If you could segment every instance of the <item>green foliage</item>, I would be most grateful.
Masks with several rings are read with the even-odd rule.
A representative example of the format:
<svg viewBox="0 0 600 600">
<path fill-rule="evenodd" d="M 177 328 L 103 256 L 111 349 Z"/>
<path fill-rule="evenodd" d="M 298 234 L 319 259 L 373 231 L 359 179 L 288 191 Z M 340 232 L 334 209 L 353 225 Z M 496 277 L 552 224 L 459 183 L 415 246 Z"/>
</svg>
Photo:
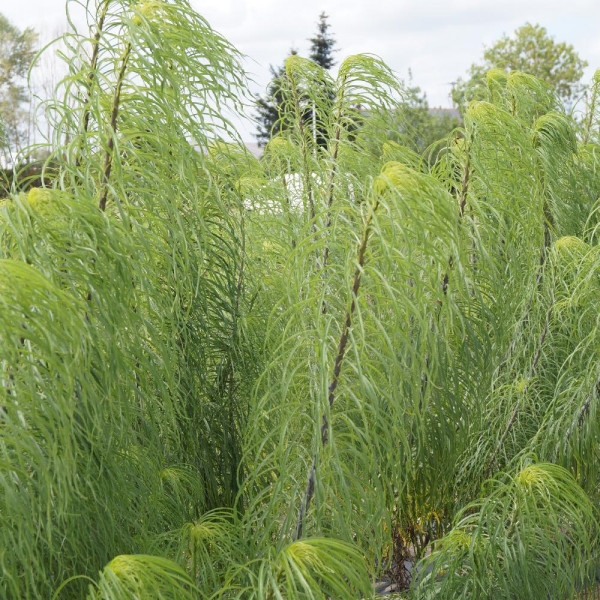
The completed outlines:
<svg viewBox="0 0 600 600">
<path fill-rule="evenodd" d="M 267 88 L 266 97 L 260 97 L 256 100 L 257 108 L 257 139 L 260 146 L 264 146 L 272 137 L 282 133 L 292 126 L 285 114 L 289 111 L 286 106 L 290 101 L 291 90 L 285 65 L 275 69 L 271 64 L 270 69 L 272 79 Z M 323 121 L 330 118 L 331 106 L 334 93 L 328 80 L 324 78 L 320 85 L 320 95 L 330 102 L 320 103 L 318 108 L 314 103 L 303 108 L 303 119 L 305 128 L 310 130 L 320 146 L 326 145 L 327 141 L 326 135 L 327 127 L 323 125 Z M 328 17 L 324 12 L 319 16 L 318 30 L 315 38 L 311 38 L 309 58 L 325 70 L 331 69 L 335 63 L 333 56 L 335 41 L 328 32 L 330 26 L 327 21 Z M 298 52 L 294 49 L 290 49 L 290 57 L 296 56 Z"/>
<path fill-rule="evenodd" d="M 390 120 L 406 93 L 381 59 L 363 54 L 344 59 L 335 80 L 315 62 L 293 55 L 284 66 L 289 95 L 281 114 L 290 126 L 270 141 L 260 162 L 247 154 L 224 115 L 245 91 L 237 52 L 182 0 L 131 2 L 101 1 L 91 33 L 68 32 L 70 74 L 47 109 L 55 128 L 50 160 L 56 169 L 51 184 L 0 201 L 0 593 L 3 597 L 119 599 L 152 598 L 356 599 L 373 597 L 373 581 L 410 563 L 414 577 L 408 595 L 417 598 L 568 598 L 592 583 L 598 570 L 598 406 L 600 385 L 598 208 L 600 160 L 594 118 L 586 145 L 577 143 L 575 123 L 562 112 L 550 87 L 527 74 L 492 71 L 487 76 L 488 100 L 469 103 L 462 126 L 425 155 L 388 139 Z M 315 107 L 322 141 L 306 125 L 306 107 Z"/>
<path fill-rule="evenodd" d="M 372 595 L 371 584 L 368 575 L 364 558 L 353 546 L 333 539 L 314 538 L 295 541 L 276 552 L 272 551 L 268 556 L 239 568 L 231 570 L 224 586 L 215 598 L 240 598 L 256 600 L 281 598 L 316 598 L 323 599 L 331 597 L 342 598 L 368 597 Z"/>
<path fill-rule="evenodd" d="M 133 555 L 119 555 L 109 562 L 100 575 L 99 580 L 90 591 L 88 595 L 88 600 L 129 600 L 133 598 L 140 598 L 162 600 L 174 599 L 181 600 L 192 600 L 197 597 L 196 592 L 188 576 L 178 565 L 169 561 L 155 556 Z"/>
<path fill-rule="evenodd" d="M 579 57 L 571 45 L 554 41 L 543 26 L 527 23 L 515 31 L 512 36 L 504 36 L 489 48 L 485 49 L 482 62 L 473 64 L 470 68 L 468 78 L 464 80 L 459 78 L 453 90 L 452 97 L 456 106 L 464 108 L 469 101 L 486 99 L 485 76 L 490 69 L 500 69 L 506 72 L 518 71 L 532 75 L 550 86 L 564 105 L 571 105 L 581 91 L 580 80 L 587 63 Z"/>
<path fill-rule="evenodd" d="M 587 91 L 586 98 L 587 102 L 585 116 L 581 125 L 581 133 L 582 143 L 586 144 L 592 142 L 598 144 L 599 140 L 598 137 L 600 113 L 600 70 L 597 70 L 594 74 L 591 84 Z"/>
<path fill-rule="evenodd" d="M 141 552 L 159 534 L 198 517 L 207 509 L 234 503 L 240 441 L 234 425 L 240 407 L 233 399 L 253 378 L 242 368 L 236 340 L 245 335 L 239 316 L 244 301 L 240 281 L 243 225 L 208 174 L 208 157 L 193 147 L 205 148 L 230 127 L 220 116 L 222 105 L 236 103 L 240 70 L 235 51 L 183 2 L 134 5 L 103 2 L 95 27 L 99 38 L 69 31 L 65 41 L 76 53 L 64 86 L 66 98 L 48 106 L 49 117 L 57 126 L 52 159 L 60 168 L 52 189 L 34 191 L 6 202 L 0 222 L 0 254 L 3 259 L 31 264 L 40 299 L 24 284 L 17 286 L 0 334 L 2 406 L 6 406 L 2 434 L 3 491 L 0 500 L 4 522 L 16 525 L 2 528 L 2 562 L 0 586 L 3 596 L 49 597 L 59 582 L 75 574 L 92 576 L 115 554 Z M 93 54 L 94 68 L 82 60 L 84 52 Z M 81 581 L 68 586 L 75 596 Z"/>
<path fill-rule="evenodd" d="M 467 506 L 458 516 L 456 526 L 436 543 L 434 551 L 422 562 L 423 572 L 428 573 L 420 580 L 418 597 L 429 598 L 513 598 L 517 597 L 556 598 L 574 597 L 578 587 L 595 575 L 592 559 L 596 558 L 598 538 L 597 511 L 584 491 L 579 488 L 569 473 L 562 468 L 552 464 L 537 463 L 526 465 L 511 477 L 492 483 L 485 498 L 476 504 Z"/>
</svg>

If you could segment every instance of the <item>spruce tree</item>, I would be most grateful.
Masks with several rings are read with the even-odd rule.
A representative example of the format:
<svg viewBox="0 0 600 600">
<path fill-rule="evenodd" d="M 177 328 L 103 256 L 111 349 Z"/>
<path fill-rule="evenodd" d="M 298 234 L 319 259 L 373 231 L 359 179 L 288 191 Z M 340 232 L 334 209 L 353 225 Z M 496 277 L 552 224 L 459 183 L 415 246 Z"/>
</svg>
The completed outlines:
<svg viewBox="0 0 600 600">
<path fill-rule="evenodd" d="M 256 135 L 259 146 L 262 147 L 270 140 L 273 135 L 281 132 L 284 128 L 283 123 L 280 118 L 281 108 L 284 101 L 285 89 L 285 69 L 284 65 L 276 68 L 272 64 L 269 69 L 273 77 L 267 88 L 267 95 L 263 98 L 259 97 L 257 100 L 257 118 L 258 122 Z M 290 55 L 296 55 L 298 50 L 290 49 Z"/>
<path fill-rule="evenodd" d="M 319 21 L 317 25 L 318 30 L 316 36 L 310 39 L 311 44 L 309 57 L 326 70 L 329 70 L 335 63 L 333 55 L 335 51 L 334 47 L 336 42 L 329 32 L 331 26 L 328 22 L 328 15 L 323 11 L 319 17 Z"/>
<path fill-rule="evenodd" d="M 328 15 L 323 11 L 319 16 L 316 36 L 309 40 L 311 43 L 309 57 L 324 69 L 329 70 L 335 64 L 334 55 L 336 42 L 329 32 L 331 26 L 328 22 Z M 329 113 L 333 105 L 335 93 L 332 89 L 327 88 L 323 90 L 325 98 L 329 99 L 329 104 L 322 108 L 320 114 L 313 115 L 311 111 L 307 111 L 307 117 L 316 129 L 314 133 L 316 142 L 318 146 L 323 148 L 327 146 L 328 140 L 325 129 L 322 124 L 326 121 Z"/>
</svg>

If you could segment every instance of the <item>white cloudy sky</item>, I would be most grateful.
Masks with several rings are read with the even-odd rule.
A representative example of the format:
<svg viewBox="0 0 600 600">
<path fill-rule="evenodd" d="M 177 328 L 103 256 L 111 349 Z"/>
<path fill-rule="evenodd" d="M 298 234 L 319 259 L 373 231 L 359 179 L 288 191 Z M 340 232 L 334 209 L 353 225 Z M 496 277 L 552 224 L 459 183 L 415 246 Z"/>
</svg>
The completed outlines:
<svg viewBox="0 0 600 600">
<path fill-rule="evenodd" d="M 556 40 L 571 43 L 583 58 L 588 61 L 587 78 L 600 66 L 600 0 L 190 0 L 193 7 L 203 15 L 215 29 L 225 36 L 243 53 L 249 57 L 246 67 L 255 81 L 253 91 L 262 92 L 269 79 L 269 63 L 279 65 L 292 46 L 306 54 L 320 12 L 325 11 L 329 15 L 333 33 L 340 49 L 339 58 L 359 52 L 368 52 L 380 55 L 403 79 L 411 69 L 414 83 L 426 91 L 431 105 L 449 106 L 450 83 L 463 74 L 471 63 L 481 57 L 484 46 L 492 45 L 503 33 L 510 33 L 527 21 L 543 25 Z M 19 27 L 32 26 L 48 37 L 65 25 L 64 0 L 0 0 L 0 11 Z M 241 125 L 244 138 L 252 141 L 252 126 Z"/>
</svg>

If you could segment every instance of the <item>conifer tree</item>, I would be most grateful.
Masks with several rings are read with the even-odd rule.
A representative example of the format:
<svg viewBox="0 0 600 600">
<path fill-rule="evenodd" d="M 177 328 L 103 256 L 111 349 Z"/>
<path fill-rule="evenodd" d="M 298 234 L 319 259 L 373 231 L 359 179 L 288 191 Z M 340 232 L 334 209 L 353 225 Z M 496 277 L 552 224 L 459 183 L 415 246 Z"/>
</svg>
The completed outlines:
<svg viewBox="0 0 600 600">
<path fill-rule="evenodd" d="M 285 70 L 284 65 L 276 68 L 272 64 L 269 69 L 273 78 L 267 88 L 267 95 L 263 98 L 257 98 L 257 120 L 258 122 L 256 135 L 259 146 L 263 147 L 270 140 L 272 136 L 280 132 L 284 129 L 282 121 L 280 119 L 281 108 L 284 101 L 284 84 Z M 298 50 L 292 48 L 289 55 L 296 55 Z"/>
<path fill-rule="evenodd" d="M 329 32 L 331 26 L 328 22 L 328 16 L 324 11 L 319 15 L 318 30 L 316 36 L 310 39 L 311 44 L 309 57 L 323 68 L 329 70 L 335 63 L 333 55 L 335 51 L 335 45 L 336 41 Z"/>
<path fill-rule="evenodd" d="M 309 57 L 324 69 L 327 70 L 331 69 L 335 63 L 334 56 L 336 40 L 331 35 L 329 31 L 331 26 L 328 22 L 328 15 L 323 11 L 319 16 L 316 36 L 310 39 L 311 44 Z M 325 85 L 322 96 L 330 101 L 325 103 L 321 110 L 320 114 L 315 114 L 312 108 L 306 116 L 310 119 L 313 130 L 315 141 L 319 147 L 327 147 L 328 139 L 325 128 L 322 123 L 327 120 L 331 107 L 332 109 L 335 94 L 329 86 Z"/>
</svg>

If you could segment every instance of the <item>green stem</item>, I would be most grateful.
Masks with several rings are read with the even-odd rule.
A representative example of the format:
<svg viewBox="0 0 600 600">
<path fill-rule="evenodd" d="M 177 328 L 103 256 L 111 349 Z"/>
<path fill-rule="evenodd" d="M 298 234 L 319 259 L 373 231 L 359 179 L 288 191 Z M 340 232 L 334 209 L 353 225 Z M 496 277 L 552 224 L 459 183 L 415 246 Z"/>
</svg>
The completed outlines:
<svg viewBox="0 0 600 600">
<path fill-rule="evenodd" d="M 463 218 L 466 205 L 471 171 L 470 164 L 470 152 L 467 148 L 467 161 L 465 167 L 465 171 L 463 176 L 460 195 L 459 200 L 459 215 L 461 219 Z"/>
<path fill-rule="evenodd" d="M 585 126 L 582 138 L 582 144 L 587 144 L 589 140 L 590 134 L 593 126 L 598 96 L 598 92 L 599 86 L 594 84 L 592 88 L 592 93 L 590 102 L 587 107 L 587 112 L 585 120 Z"/>
<path fill-rule="evenodd" d="M 86 87 L 86 95 L 82 129 L 82 136 L 76 158 L 75 166 L 79 167 L 81 163 L 81 155 L 83 148 L 83 140 L 88 130 L 90 117 L 90 107 L 93 83 L 96 77 L 96 71 L 100 46 L 99 42 L 103 29 L 106 16 L 108 11 L 108 6 L 111 0 L 105 0 L 103 6 L 98 22 L 98 26 L 92 42 L 92 54 Z"/>
<path fill-rule="evenodd" d="M 130 42 L 128 43 L 123 54 L 121 61 L 121 65 L 113 98 L 110 123 L 109 137 L 106 150 L 103 170 L 102 187 L 99 202 L 99 207 L 101 211 L 105 211 L 107 199 L 110 176 L 112 168 L 114 145 L 115 137 L 117 129 L 117 121 L 120 105 L 120 97 L 128 62 L 132 47 Z"/>
<path fill-rule="evenodd" d="M 365 262 L 366 251 L 371 230 L 374 214 L 380 204 L 376 202 L 371 209 L 367 218 L 362 238 L 359 243 L 357 253 L 357 263 L 355 268 L 351 293 L 350 305 L 346 312 L 333 369 L 333 375 L 328 390 L 328 402 L 330 409 L 334 402 L 349 338 L 350 331 L 355 310 Z M 299 513 L 295 539 L 300 539 L 303 533 L 305 517 L 308 512 L 314 494 L 319 450 L 317 448 L 309 474 L 307 484 Z M 324 448 L 327 443 L 329 435 L 329 424 L 326 413 L 323 412 L 321 430 L 321 448 Z"/>
</svg>

